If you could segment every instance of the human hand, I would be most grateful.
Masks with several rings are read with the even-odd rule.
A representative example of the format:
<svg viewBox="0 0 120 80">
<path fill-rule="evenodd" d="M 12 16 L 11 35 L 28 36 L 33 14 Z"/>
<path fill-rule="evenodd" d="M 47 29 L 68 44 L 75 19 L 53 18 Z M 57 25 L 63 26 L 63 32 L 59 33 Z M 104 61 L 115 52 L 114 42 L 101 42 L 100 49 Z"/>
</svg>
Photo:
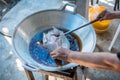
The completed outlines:
<svg viewBox="0 0 120 80">
<path fill-rule="evenodd" d="M 101 19 L 100 20 L 100 21 L 105 20 L 115 19 L 114 18 L 114 14 L 115 16 L 114 11 L 111 11 L 106 9 L 106 10 L 103 11 L 96 17 Z"/>
<path fill-rule="evenodd" d="M 67 61 L 70 54 L 70 50 L 69 50 L 65 48 L 59 47 L 61 48 L 59 48 L 55 50 L 50 53 L 51 57 L 55 59 Z"/>
</svg>

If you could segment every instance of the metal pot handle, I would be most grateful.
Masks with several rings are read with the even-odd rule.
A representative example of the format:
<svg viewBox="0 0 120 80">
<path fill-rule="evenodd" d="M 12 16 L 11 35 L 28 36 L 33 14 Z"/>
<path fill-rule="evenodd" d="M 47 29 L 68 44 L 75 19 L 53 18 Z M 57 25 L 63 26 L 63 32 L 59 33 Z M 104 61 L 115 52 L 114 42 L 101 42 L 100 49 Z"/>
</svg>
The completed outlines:
<svg viewBox="0 0 120 80">
<path fill-rule="evenodd" d="M 77 6 L 74 4 L 70 3 L 66 3 L 62 9 L 62 11 L 74 13 L 76 13 Z"/>
<path fill-rule="evenodd" d="M 28 70 L 32 71 L 36 71 L 40 70 L 40 68 L 36 68 L 26 64 L 22 64 L 23 67 Z"/>
</svg>

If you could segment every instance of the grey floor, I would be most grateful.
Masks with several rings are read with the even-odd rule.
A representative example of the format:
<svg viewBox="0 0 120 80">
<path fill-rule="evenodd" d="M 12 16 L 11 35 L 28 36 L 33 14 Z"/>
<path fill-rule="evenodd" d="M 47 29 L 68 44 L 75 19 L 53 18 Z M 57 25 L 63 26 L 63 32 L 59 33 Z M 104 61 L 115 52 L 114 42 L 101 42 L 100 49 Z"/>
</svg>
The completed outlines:
<svg viewBox="0 0 120 80">
<path fill-rule="evenodd" d="M 11 40 L 11 38 L 5 37 L 1 35 L 0 36 L 0 80 L 27 80 L 27 78 L 23 68 L 21 62 L 17 56 L 13 51 Z M 21 4 L 26 3 L 26 0 L 23 0 L 17 4 L 17 6 L 20 6 L 16 8 L 20 11 L 13 11 L 16 9 L 13 9 L 6 14 L 3 19 L 0 23 L 0 30 L 4 32 L 4 31 L 11 35 L 13 34 L 14 29 L 17 24 L 18 23 L 24 18 L 28 15 L 33 14 L 31 13 L 36 12 L 43 9 L 39 5 L 39 3 L 47 9 L 50 9 L 47 7 L 44 6 L 46 6 L 46 4 L 52 0 L 38 0 L 39 2 L 38 4 L 34 4 L 32 1 L 28 1 L 28 6 L 32 6 L 33 7 L 28 7 L 30 8 L 26 11 L 30 13 L 27 13 L 21 10 L 24 10 L 22 9 L 27 7 L 25 6 L 21 6 Z M 97 35 L 97 45 L 95 49 L 95 51 L 103 51 L 108 52 L 108 48 L 111 41 L 119 23 L 120 23 L 120 20 L 112 20 L 110 26 L 110 27 L 107 32 L 101 35 Z M 112 71 L 102 70 L 86 69 L 86 75 L 88 80 L 120 80 L 120 74 L 117 73 Z M 111 9 L 113 8 L 114 0 L 100 0 L 100 4 L 103 5 L 104 5 Z M 112 50 L 113 53 L 119 51 L 120 51 L 120 36 L 119 34 L 118 38 L 115 43 Z M 57 0 L 53 0 L 54 3 L 49 4 L 48 6 L 51 6 L 51 8 L 55 8 L 53 7 L 56 6 L 56 8 L 59 8 L 61 1 Z M 44 75 L 39 74 L 35 72 L 34 73 L 36 80 L 44 80 Z M 14 14 L 15 16 L 12 16 L 11 17 L 12 12 L 16 12 Z M 17 23 L 13 21 L 13 18 L 16 19 L 17 22 Z M 23 16 L 20 16 L 18 15 L 22 13 L 21 12 L 23 12 L 25 13 L 21 15 Z M 18 18 L 19 16 L 19 20 L 17 20 L 17 18 L 14 17 L 17 16 Z M 37 3 L 37 0 L 34 0 L 35 3 Z M 33 10 L 32 12 L 30 11 Z M 55 79 L 50 79 L 53 80 Z M 40 9 L 37 9 L 38 8 Z"/>
</svg>

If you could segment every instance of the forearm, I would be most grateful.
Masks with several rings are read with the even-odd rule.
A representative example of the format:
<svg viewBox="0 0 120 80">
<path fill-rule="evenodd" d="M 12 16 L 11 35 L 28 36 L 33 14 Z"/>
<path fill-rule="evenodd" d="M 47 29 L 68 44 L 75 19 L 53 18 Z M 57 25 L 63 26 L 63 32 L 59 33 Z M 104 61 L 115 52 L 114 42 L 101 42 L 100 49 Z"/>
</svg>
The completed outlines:
<svg viewBox="0 0 120 80">
<path fill-rule="evenodd" d="M 106 69 L 113 70 L 114 68 L 114 72 L 116 70 L 117 72 L 120 67 L 120 62 L 117 57 L 116 54 L 102 53 L 96 53 L 98 52 L 92 53 L 83 53 L 75 52 L 71 52 L 68 58 L 69 63 L 70 62 L 74 62 L 81 65 L 88 67 L 90 67 L 96 69 Z"/>
<path fill-rule="evenodd" d="M 113 19 L 120 19 L 120 11 L 114 11 L 113 14 Z M 112 16 L 112 15 L 111 14 L 111 16 Z"/>
</svg>

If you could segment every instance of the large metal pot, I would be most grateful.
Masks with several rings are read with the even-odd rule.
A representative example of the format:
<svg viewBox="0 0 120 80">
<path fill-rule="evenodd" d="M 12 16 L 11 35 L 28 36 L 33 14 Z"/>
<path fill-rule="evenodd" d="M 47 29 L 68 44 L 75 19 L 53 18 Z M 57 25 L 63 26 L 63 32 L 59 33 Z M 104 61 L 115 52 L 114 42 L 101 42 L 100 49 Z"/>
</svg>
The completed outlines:
<svg viewBox="0 0 120 80">
<path fill-rule="evenodd" d="M 46 66 L 42 64 L 37 63 L 30 55 L 29 52 L 29 44 L 31 39 L 36 33 L 45 28 L 55 26 L 67 29 L 68 30 L 72 30 L 88 22 L 85 18 L 78 14 L 74 14 L 74 8 L 73 11 L 68 11 L 67 6 L 66 6 L 65 5 L 64 9 L 60 10 L 47 10 L 41 11 L 29 16 L 22 21 L 17 27 L 15 30 L 13 37 L 13 46 L 18 56 L 22 61 L 23 62 L 23 66 L 27 69 L 31 70 L 32 71 L 43 69 L 43 70 L 52 71 L 64 70 L 69 68 L 72 67 L 76 66 L 78 65 L 74 63 L 70 63 L 66 65 L 59 67 L 52 67 Z M 96 42 L 96 35 L 91 25 L 87 26 L 89 27 L 85 27 L 81 29 L 74 32 L 81 40 L 82 42 L 82 52 L 92 52 L 94 50 Z M 69 8 L 71 5 L 68 6 Z"/>
</svg>

